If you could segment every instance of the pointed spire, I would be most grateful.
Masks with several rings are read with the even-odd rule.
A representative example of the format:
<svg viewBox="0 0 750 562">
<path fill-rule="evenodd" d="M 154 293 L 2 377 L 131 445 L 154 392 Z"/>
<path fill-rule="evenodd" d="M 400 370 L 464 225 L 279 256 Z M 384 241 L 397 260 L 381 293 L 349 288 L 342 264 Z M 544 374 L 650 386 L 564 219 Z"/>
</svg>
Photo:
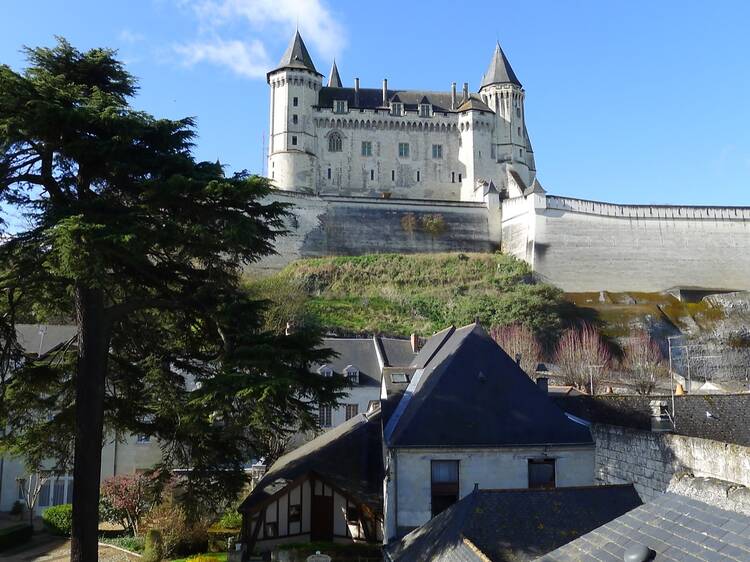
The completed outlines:
<svg viewBox="0 0 750 562">
<path fill-rule="evenodd" d="M 342 84 L 338 69 L 334 58 L 333 62 L 329 77 L 328 86 L 329 87 L 341 88 Z"/>
<path fill-rule="evenodd" d="M 279 70 L 283 68 L 303 68 L 319 74 L 316 69 L 298 30 L 297 30 L 292 40 L 284 54 L 278 66 L 275 70 Z"/>
<path fill-rule="evenodd" d="M 482 80 L 481 87 L 498 83 L 509 83 L 514 84 L 520 87 L 521 85 L 512 68 L 498 41 L 490 65 Z"/>
</svg>

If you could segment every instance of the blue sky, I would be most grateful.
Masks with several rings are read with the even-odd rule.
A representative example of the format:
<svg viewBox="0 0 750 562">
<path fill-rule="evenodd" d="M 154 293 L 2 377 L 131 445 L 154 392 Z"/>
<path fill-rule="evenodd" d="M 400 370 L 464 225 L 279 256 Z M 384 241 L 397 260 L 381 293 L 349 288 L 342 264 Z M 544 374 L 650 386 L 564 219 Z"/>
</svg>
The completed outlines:
<svg viewBox="0 0 750 562">
<path fill-rule="evenodd" d="M 23 69 L 22 45 L 50 45 L 60 34 L 82 49 L 98 46 L 114 46 L 142 86 L 133 105 L 163 117 L 196 116 L 198 121 L 197 157 L 223 161 L 233 170 L 263 171 L 262 138 L 268 127 L 268 90 L 264 73 L 279 60 L 297 24 L 319 70 L 326 74 L 335 55 L 345 86 L 359 76 L 364 87 L 378 87 L 385 76 L 392 87 L 448 90 L 451 82 L 468 82 L 475 92 L 498 38 L 527 92 L 526 114 L 540 180 L 550 193 L 600 200 L 639 203 L 750 205 L 750 65 L 749 2 L 559 0 L 537 1 L 447 1 L 378 3 L 338 0 L 4 0 L 2 10 L 3 32 L 0 36 L 0 63 Z"/>
</svg>

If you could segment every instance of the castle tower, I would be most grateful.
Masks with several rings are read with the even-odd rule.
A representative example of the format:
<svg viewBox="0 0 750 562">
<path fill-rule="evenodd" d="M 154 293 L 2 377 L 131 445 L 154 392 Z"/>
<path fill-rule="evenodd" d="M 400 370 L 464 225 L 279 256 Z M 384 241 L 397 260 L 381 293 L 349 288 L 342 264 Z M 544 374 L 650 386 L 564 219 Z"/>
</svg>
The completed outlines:
<svg viewBox="0 0 750 562">
<path fill-rule="evenodd" d="M 283 189 L 309 191 L 314 189 L 316 161 L 315 133 L 312 118 L 313 107 L 317 104 L 323 76 L 318 72 L 300 35 L 297 31 L 281 60 L 278 67 L 267 74 L 267 80 L 270 87 L 270 116 L 268 172 L 274 186 Z"/>
<path fill-rule="evenodd" d="M 463 102 L 457 107 L 460 140 L 459 149 L 459 161 L 463 163 L 465 172 L 461 182 L 460 197 L 461 201 L 482 201 L 484 195 L 482 181 L 489 182 L 496 174 L 496 165 L 488 152 L 492 141 L 495 125 L 492 110 L 477 94 L 469 94 L 465 84 Z"/>
<path fill-rule="evenodd" d="M 491 141 L 491 158 L 500 165 L 505 174 L 500 174 L 511 196 L 521 195 L 517 191 L 530 187 L 535 179 L 535 167 L 533 153 L 526 129 L 524 106 L 525 93 L 523 88 L 498 42 L 488 69 L 483 77 L 479 92 L 482 98 L 495 113 L 495 126 Z"/>
</svg>

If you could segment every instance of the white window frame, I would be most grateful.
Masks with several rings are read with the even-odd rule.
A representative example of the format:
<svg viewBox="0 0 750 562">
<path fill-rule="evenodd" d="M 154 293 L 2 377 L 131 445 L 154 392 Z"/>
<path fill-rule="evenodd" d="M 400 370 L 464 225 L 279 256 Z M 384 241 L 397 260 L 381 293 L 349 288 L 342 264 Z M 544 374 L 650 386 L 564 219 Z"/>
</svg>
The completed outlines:
<svg viewBox="0 0 750 562">
<path fill-rule="evenodd" d="M 328 428 L 332 427 L 332 407 L 328 405 L 320 405 L 318 411 L 319 423 L 320 427 L 324 428 Z"/>
<path fill-rule="evenodd" d="M 345 377 L 350 381 L 355 384 L 359 384 L 360 369 L 353 365 L 349 365 L 345 368 L 344 373 Z"/>
<path fill-rule="evenodd" d="M 433 159 L 442 159 L 443 157 L 443 145 L 441 144 L 433 144 L 432 147 L 432 155 Z"/>
<path fill-rule="evenodd" d="M 403 116 L 403 107 L 404 109 L 403 103 L 399 102 L 391 102 L 390 111 L 391 115 L 396 116 Z"/>
<path fill-rule="evenodd" d="M 399 142 L 398 145 L 398 154 L 399 158 L 409 158 L 410 154 L 410 147 L 408 142 Z"/>
<path fill-rule="evenodd" d="M 422 117 L 432 117 L 431 104 L 420 104 L 419 107 L 419 116 Z"/>
<path fill-rule="evenodd" d="M 345 404 L 345 420 L 349 421 L 348 420 L 358 415 L 359 413 L 359 405 L 355 403 L 351 403 L 349 404 Z"/>
<path fill-rule="evenodd" d="M 318 373 L 322 376 L 328 378 L 332 377 L 334 372 L 332 367 L 330 365 L 326 364 L 318 368 Z"/>
<path fill-rule="evenodd" d="M 364 157 L 371 157 L 372 155 L 372 141 L 362 141 L 361 146 L 361 155 Z"/>
</svg>

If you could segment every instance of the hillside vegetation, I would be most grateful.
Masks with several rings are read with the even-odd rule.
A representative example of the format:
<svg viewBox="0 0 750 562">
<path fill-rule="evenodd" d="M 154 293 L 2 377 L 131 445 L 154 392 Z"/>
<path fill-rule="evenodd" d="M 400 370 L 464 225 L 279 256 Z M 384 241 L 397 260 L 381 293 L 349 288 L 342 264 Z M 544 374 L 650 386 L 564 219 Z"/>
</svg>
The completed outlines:
<svg viewBox="0 0 750 562">
<path fill-rule="evenodd" d="M 275 304 L 269 311 L 268 322 L 279 329 L 289 321 L 316 321 L 329 331 L 340 334 L 373 333 L 404 336 L 414 331 L 425 336 L 447 326 L 468 324 L 477 319 L 486 327 L 520 322 L 531 328 L 539 337 L 548 342 L 556 338 L 574 307 L 562 299 L 562 292 L 552 286 L 534 282 L 528 265 L 512 257 L 499 254 L 379 254 L 354 257 L 336 257 L 298 260 L 274 276 L 249 282 L 252 289 Z"/>
</svg>

